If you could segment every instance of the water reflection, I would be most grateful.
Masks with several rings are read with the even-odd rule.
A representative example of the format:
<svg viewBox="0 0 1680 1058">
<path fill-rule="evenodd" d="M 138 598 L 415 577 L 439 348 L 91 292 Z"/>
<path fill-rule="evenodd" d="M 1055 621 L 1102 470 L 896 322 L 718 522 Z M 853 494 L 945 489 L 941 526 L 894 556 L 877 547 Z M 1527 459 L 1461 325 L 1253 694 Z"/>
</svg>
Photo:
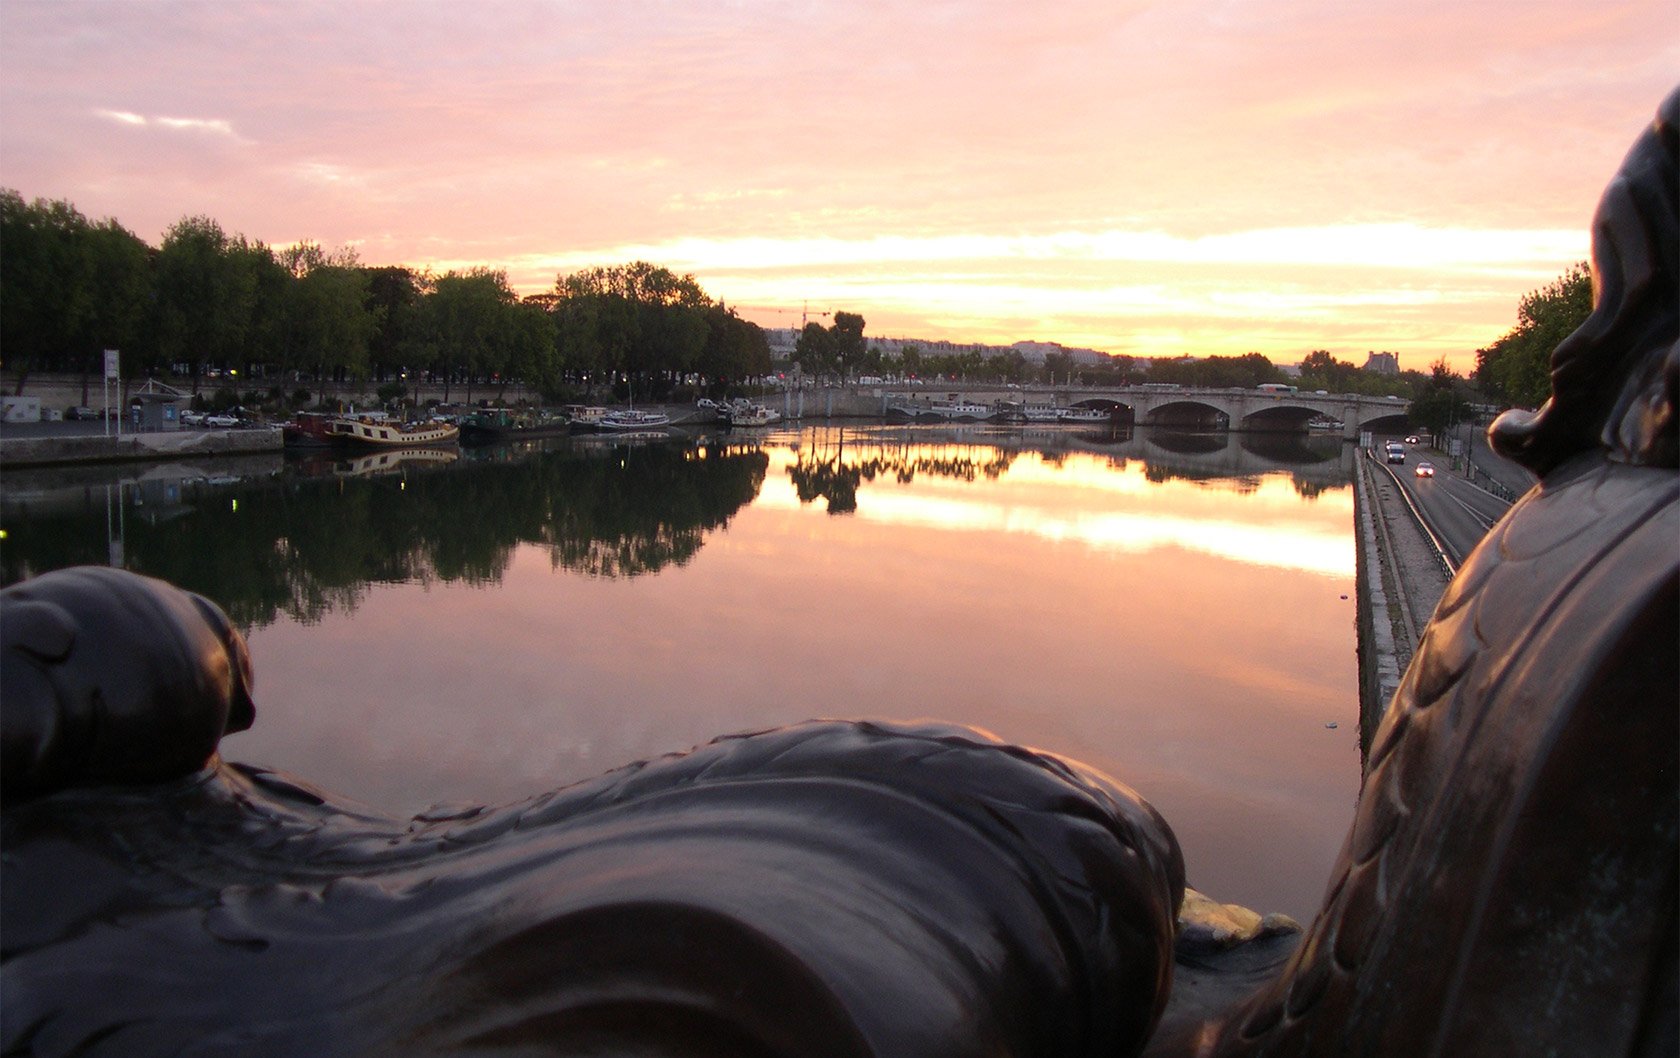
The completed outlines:
<svg viewBox="0 0 1680 1058">
<path fill-rule="evenodd" d="M 311 623 L 334 609 L 354 609 L 372 584 L 451 581 L 485 585 L 500 581 L 518 544 L 537 544 L 555 566 L 602 578 L 633 577 L 685 562 L 759 490 L 769 459 L 754 446 L 622 443 L 486 453 L 466 464 L 453 452 L 392 452 L 352 457 L 314 455 L 288 461 L 277 456 L 204 470 L 165 464 L 104 485 L 90 479 L 55 483 L 46 471 L 8 476 L 3 516 L 9 532 L 3 562 L 6 584 L 47 569 L 106 561 L 120 551 L 124 566 L 215 597 L 243 627 L 267 625 L 281 615 Z M 114 497 L 122 516 L 118 545 L 104 516 Z"/>
<path fill-rule="evenodd" d="M 5 580 L 64 565 L 114 560 L 217 598 L 249 632 L 256 669 L 257 726 L 224 742 L 227 756 L 295 771 L 329 788 L 396 812 L 450 800 L 502 802 L 729 733 L 826 716 L 947 719 L 978 725 L 1008 740 L 1072 755 L 1137 787 L 1161 808 L 1184 843 L 1193 883 L 1223 898 L 1302 915 L 1316 906 L 1358 790 L 1350 489 L 1341 446 L 1255 447 L 1243 438 L 863 425 L 769 431 L 754 440 L 693 436 L 653 443 L 547 441 L 430 464 L 404 458 L 379 465 L 263 459 L 8 473 L 3 498 Z"/>
<path fill-rule="evenodd" d="M 1340 444 L 1309 446 L 1300 442 L 1257 443 L 1227 435 L 1049 433 L 1044 439 L 1014 431 L 960 428 L 911 428 L 902 432 L 837 428 L 809 432 L 786 472 L 802 505 L 825 499 L 827 513 L 958 530 L 1005 531 L 1135 553 L 1174 546 L 1261 565 L 1275 565 L 1331 575 L 1352 573 L 1351 499 Z M 1232 518 L 1233 507 L 1217 499 L 1201 502 L 1157 490 L 1147 504 L 1114 502 L 1116 492 L 1140 493 L 1137 470 L 1150 486 L 1184 481 L 1219 494 L 1255 495 L 1258 502 L 1240 509 L 1260 513 L 1340 490 L 1340 502 L 1326 500 L 1325 519 Z M 920 478 L 964 483 L 1009 480 L 1008 489 L 925 489 L 910 493 L 886 485 L 906 486 Z M 859 488 L 877 482 L 864 507 L 860 512 Z M 1239 472 L 1271 463 L 1271 473 Z M 1039 458 L 1017 463 L 1028 452 Z"/>
<path fill-rule="evenodd" d="M 475 450 L 464 459 L 454 450 L 423 449 L 355 455 L 264 456 L 119 470 L 91 467 L 9 471 L 0 514 L 8 530 L 0 571 L 4 584 L 44 570 L 85 563 L 116 563 L 216 597 L 243 626 L 268 624 L 281 614 L 309 622 L 336 608 L 354 608 L 368 584 L 445 581 L 494 584 L 503 574 L 517 544 L 540 544 L 555 566 L 603 577 L 633 577 L 687 561 L 758 494 L 771 460 L 758 440 L 665 437 L 656 442 L 619 439 Z M 986 426 L 872 427 L 810 429 L 785 445 L 796 456 L 786 470 L 801 504 L 822 500 L 829 514 L 856 514 L 860 490 L 880 480 L 906 486 L 921 477 L 967 483 L 998 480 L 1029 452 L 1044 466 L 1063 468 L 1071 454 L 1101 454 L 1115 471 L 1138 459 L 1150 483 L 1186 481 L 1252 494 L 1283 469 L 1297 494 L 1310 498 L 1348 484 L 1347 456 L 1339 443 L 1293 436 L 1000 429 Z M 1143 548 L 1165 539 L 1251 559 L 1322 552 L 1304 568 L 1340 569 L 1347 547 L 1304 540 L 1289 532 L 1243 544 L 1211 542 L 1232 532 L 1169 518 L 1130 518 L 1106 522 L 1085 518 L 1076 526 L 1039 518 L 1039 532 Z M 878 516 L 956 526 L 997 521 L 968 509 L 975 501 L 907 504 L 883 493 Z"/>
</svg>

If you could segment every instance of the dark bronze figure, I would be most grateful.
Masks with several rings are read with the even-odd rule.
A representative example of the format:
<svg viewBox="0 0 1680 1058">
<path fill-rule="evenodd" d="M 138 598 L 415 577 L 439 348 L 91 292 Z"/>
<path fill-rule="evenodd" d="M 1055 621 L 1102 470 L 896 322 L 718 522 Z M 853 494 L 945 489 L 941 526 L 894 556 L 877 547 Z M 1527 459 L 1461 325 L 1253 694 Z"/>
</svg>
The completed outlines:
<svg viewBox="0 0 1680 1058">
<path fill-rule="evenodd" d="M 279 775 L 201 758 L 129 776 L 102 765 L 79 777 L 68 762 L 107 758 L 100 659 L 74 646 L 111 629 L 106 613 L 199 617 L 128 634 L 156 656 L 152 685 L 179 690 L 239 647 L 209 605 L 164 583 L 116 571 L 78 569 L 35 578 L 6 597 L 8 708 L 8 760 L 49 760 L 9 788 L 4 823 L 4 1046 L 6 1053 L 215 1054 L 597 1053 L 748 1054 L 1067 1054 L 1136 1051 L 1164 1003 L 1183 868 L 1169 830 L 1137 796 L 1079 768 L 953 727 L 892 728 L 832 721 L 729 739 L 518 804 L 395 821 L 345 806 Z M 189 711 L 210 724 L 241 719 L 242 682 L 205 680 Z M 105 593 L 105 609 L 79 606 L 93 584 Z M 126 737 L 139 757 L 157 757 L 151 739 Z"/>
<path fill-rule="evenodd" d="M 1536 415 L 1501 418 L 1494 442 L 1543 476 L 1473 554 L 1449 589 L 1377 736 L 1365 791 L 1321 913 L 1303 935 L 1272 929 L 1230 946 L 1174 925 L 1184 896 L 1182 862 L 1169 828 L 1136 794 L 1077 765 L 956 727 L 824 722 L 730 738 L 517 804 L 389 820 L 271 772 L 221 762 L 215 744 L 253 718 L 244 643 L 215 606 L 161 582 L 102 568 L 46 574 L 0 593 L 4 810 L 0 833 L 0 1053 L 52 1055 L 682 1054 L 759 1055 L 1654 1055 L 1680 1051 L 1680 839 L 1680 481 L 1675 417 L 1680 395 L 1677 91 L 1607 191 L 1595 225 L 1596 312 L 1554 356 L 1554 399 Z"/>
</svg>

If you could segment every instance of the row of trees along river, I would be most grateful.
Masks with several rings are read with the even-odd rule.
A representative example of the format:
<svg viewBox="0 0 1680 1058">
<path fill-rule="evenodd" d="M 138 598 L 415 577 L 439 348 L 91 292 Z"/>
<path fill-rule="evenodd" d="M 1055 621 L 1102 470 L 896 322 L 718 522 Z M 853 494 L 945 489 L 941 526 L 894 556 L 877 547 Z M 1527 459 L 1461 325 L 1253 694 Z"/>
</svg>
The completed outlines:
<svg viewBox="0 0 1680 1058">
<path fill-rule="evenodd" d="M 551 401 L 587 392 L 591 381 L 616 380 L 620 391 L 651 399 L 687 399 L 695 394 L 682 380 L 698 378 L 718 392 L 774 371 L 765 332 L 683 275 L 642 261 L 559 276 L 552 291 L 519 297 L 503 272 L 485 267 L 436 275 L 400 266 L 364 266 L 350 249 L 334 253 L 308 242 L 278 249 L 226 232 L 210 217 L 184 217 L 155 249 L 114 220 L 92 222 L 67 201 L 25 200 L 16 190 L 2 189 L 0 202 L 0 349 L 21 393 L 31 372 L 97 373 L 103 349 L 122 349 L 126 376 L 187 376 L 194 391 L 209 372 L 265 389 L 223 389 L 225 402 L 302 404 L 313 398 L 305 385 L 373 381 L 391 398 L 403 393 L 405 376 L 443 385 L 498 385 L 515 378 Z M 1287 379 L 1263 354 L 1145 361 L 1117 355 L 1093 366 L 1053 352 L 1042 365 L 1015 351 L 986 356 L 980 348 L 935 354 L 908 345 L 892 355 L 866 341 L 862 315 L 840 311 L 829 326 L 809 322 L 799 337 L 792 363 L 818 377 L 890 375 L 1024 383 L 1039 380 L 1097 384 L 1151 382 L 1246 387 Z M 1333 392 L 1389 393 L 1414 399 L 1413 417 L 1423 426 L 1454 421 L 1477 396 L 1506 404 L 1537 406 L 1547 395 L 1549 351 L 1591 311 L 1591 285 L 1585 265 L 1577 265 L 1554 283 L 1523 298 L 1516 328 L 1478 353 L 1474 378 L 1461 379 L 1439 360 L 1430 371 L 1377 376 L 1318 349 L 1305 355 L 1296 385 Z"/>
</svg>

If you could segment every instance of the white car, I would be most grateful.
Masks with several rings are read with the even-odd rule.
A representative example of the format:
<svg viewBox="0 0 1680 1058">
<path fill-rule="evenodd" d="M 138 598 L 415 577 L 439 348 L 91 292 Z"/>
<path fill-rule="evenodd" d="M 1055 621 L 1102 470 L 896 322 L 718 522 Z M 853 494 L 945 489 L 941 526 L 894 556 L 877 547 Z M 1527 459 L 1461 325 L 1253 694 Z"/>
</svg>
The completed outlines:
<svg viewBox="0 0 1680 1058">
<path fill-rule="evenodd" d="M 185 426 L 203 426 L 205 418 L 205 413 L 192 410 L 183 410 L 179 416 L 180 423 Z"/>
<path fill-rule="evenodd" d="M 239 425 L 240 420 L 234 416 L 222 414 L 212 414 L 205 416 L 203 422 L 205 426 L 213 428 L 233 428 Z"/>
</svg>

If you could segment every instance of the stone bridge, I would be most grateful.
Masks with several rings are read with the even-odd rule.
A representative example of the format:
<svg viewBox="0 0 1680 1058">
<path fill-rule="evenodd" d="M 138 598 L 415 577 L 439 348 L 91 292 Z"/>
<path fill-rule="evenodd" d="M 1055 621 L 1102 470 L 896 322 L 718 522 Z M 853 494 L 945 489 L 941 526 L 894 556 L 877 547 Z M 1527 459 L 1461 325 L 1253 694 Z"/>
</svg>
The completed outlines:
<svg viewBox="0 0 1680 1058">
<path fill-rule="evenodd" d="M 1364 430 L 1405 430 L 1410 400 L 1354 394 L 1226 388 L 1200 388 L 1152 385 L 1116 387 L 1065 387 L 1037 386 L 1014 388 L 992 384 L 946 383 L 927 386 L 886 386 L 861 389 L 860 393 L 889 400 L 957 395 L 987 405 L 1000 400 L 1053 401 L 1062 406 L 1122 406 L 1129 409 L 1137 426 L 1156 426 L 1170 423 L 1245 432 L 1303 431 L 1310 420 L 1322 417 L 1340 422 L 1342 439 L 1355 442 Z"/>
</svg>

